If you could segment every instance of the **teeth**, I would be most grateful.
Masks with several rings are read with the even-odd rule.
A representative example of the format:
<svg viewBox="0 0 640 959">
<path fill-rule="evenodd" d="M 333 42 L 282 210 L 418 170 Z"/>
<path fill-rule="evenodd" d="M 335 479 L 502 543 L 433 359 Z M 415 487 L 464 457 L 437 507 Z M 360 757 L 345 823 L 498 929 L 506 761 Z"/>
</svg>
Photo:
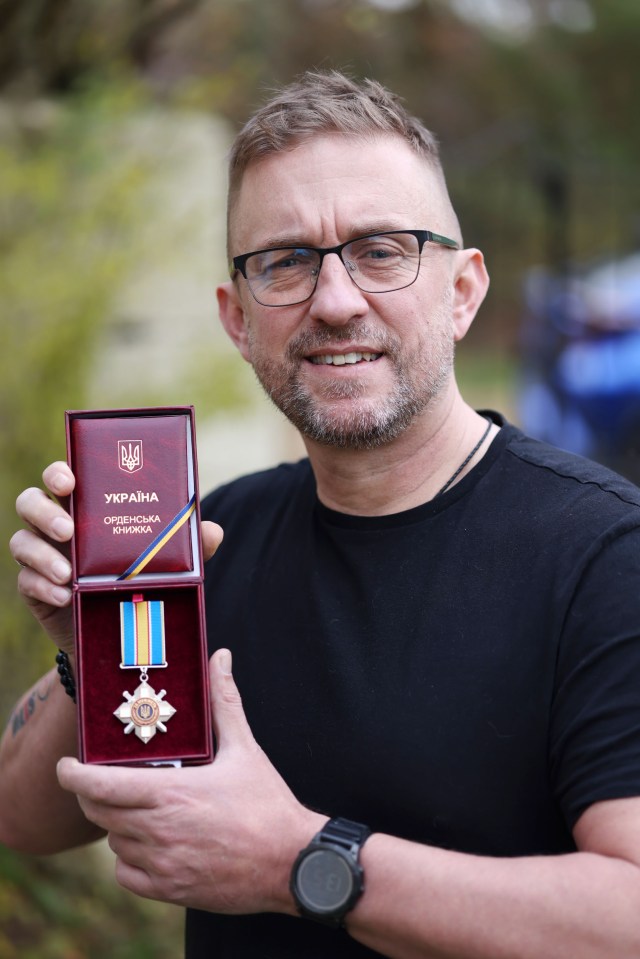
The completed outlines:
<svg viewBox="0 0 640 959">
<path fill-rule="evenodd" d="M 367 352 L 352 352 L 345 354 L 339 354 L 315 356 L 311 358 L 312 363 L 319 365 L 351 365 L 363 360 L 369 362 L 378 358 L 382 354 Z"/>
</svg>

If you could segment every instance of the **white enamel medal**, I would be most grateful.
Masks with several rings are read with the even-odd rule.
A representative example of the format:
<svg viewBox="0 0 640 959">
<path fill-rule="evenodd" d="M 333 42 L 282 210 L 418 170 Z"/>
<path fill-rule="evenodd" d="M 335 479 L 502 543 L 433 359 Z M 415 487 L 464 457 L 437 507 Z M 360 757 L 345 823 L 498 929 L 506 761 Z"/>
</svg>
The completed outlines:
<svg viewBox="0 0 640 959">
<path fill-rule="evenodd" d="M 166 689 L 156 693 L 149 683 L 147 668 L 167 668 L 165 653 L 164 606 L 163 601 L 144 601 L 142 594 L 133 594 L 132 601 L 120 602 L 122 669 L 140 669 L 140 681 L 133 694 L 123 691 L 124 701 L 113 713 L 125 726 L 125 735 L 133 732 L 145 744 L 153 738 L 158 730 L 167 732 L 166 722 L 177 712 L 164 698 Z"/>
<path fill-rule="evenodd" d="M 153 737 L 158 729 L 162 732 L 168 731 L 165 724 L 175 713 L 175 709 L 167 702 L 163 700 L 166 691 L 162 690 L 157 694 L 144 678 L 147 674 L 143 673 L 141 677 L 141 682 L 132 695 L 125 690 L 123 694 L 126 701 L 119 706 L 113 714 L 125 724 L 125 734 L 129 734 L 133 731 L 145 744 Z"/>
</svg>

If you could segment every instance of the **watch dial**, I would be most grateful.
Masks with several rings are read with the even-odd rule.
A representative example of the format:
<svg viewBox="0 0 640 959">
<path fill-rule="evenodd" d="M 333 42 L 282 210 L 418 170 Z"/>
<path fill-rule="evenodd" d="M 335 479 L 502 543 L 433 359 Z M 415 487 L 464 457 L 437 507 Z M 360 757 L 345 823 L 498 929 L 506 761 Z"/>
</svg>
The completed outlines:
<svg viewBox="0 0 640 959">
<path fill-rule="evenodd" d="M 297 873 L 296 885 L 299 896 L 310 908 L 317 912 L 334 912 L 347 902 L 353 889 L 353 875 L 346 861 L 336 852 L 329 850 L 318 850 L 309 854 L 302 862 Z"/>
</svg>

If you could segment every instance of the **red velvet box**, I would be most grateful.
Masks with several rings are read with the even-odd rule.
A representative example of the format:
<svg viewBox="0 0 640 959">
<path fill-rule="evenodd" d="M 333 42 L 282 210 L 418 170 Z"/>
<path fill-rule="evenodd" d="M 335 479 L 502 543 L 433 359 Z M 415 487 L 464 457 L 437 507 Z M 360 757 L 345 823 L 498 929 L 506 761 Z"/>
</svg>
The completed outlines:
<svg viewBox="0 0 640 959">
<path fill-rule="evenodd" d="M 72 553 L 80 757 L 83 762 L 117 764 L 209 763 L 213 756 L 207 657 L 194 412 L 192 407 L 123 410 L 67 411 L 66 418 L 68 462 L 77 479 L 70 506 L 75 525 Z"/>
</svg>

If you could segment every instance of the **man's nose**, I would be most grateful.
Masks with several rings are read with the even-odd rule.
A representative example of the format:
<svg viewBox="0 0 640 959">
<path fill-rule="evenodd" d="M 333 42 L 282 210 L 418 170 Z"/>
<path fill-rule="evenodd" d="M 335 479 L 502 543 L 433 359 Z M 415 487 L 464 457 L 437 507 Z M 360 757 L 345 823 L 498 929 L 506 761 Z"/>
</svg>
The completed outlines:
<svg viewBox="0 0 640 959">
<path fill-rule="evenodd" d="M 331 253 L 325 256 L 322 262 L 315 291 L 310 302 L 309 312 L 311 317 L 329 324 L 343 324 L 356 317 L 364 315 L 369 309 L 368 300 L 352 280 L 347 267 L 338 254 Z"/>
</svg>

